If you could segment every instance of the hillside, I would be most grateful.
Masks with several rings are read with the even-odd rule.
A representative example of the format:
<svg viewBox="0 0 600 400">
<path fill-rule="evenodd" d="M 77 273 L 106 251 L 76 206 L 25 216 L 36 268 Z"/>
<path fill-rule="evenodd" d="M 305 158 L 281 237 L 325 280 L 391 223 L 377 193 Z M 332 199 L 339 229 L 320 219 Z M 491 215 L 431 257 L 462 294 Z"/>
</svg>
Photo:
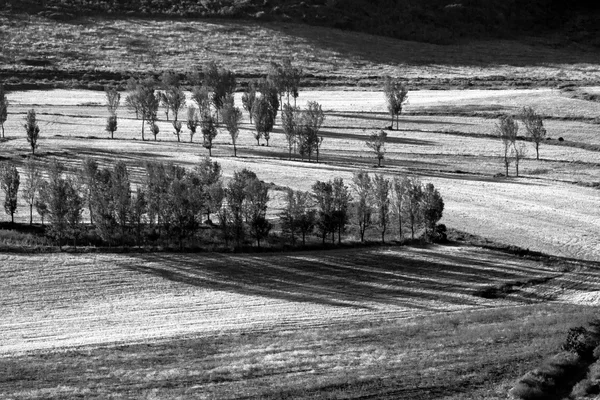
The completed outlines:
<svg viewBox="0 0 600 400">
<path fill-rule="evenodd" d="M 598 5 L 592 6 L 583 0 L 570 1 L 558 0 L 469 0 L 461 1 L 439 0 L 404 0 L 400 1 L 380 0 L 373 1 L 361 0 L 201 0 L 174 1 L 170 0 L 131 0 L 118 2 L 107 0 L 63 0 L 27 1 L 5 0 L 14 11 L 39 12 L 57 19 L 68 19 L 75 15 L 96 15 L 100 13 L 108 15 L 185 17 L 199 18 L 212 17 L 246 19 L 290 21 L 357 31 L 403 39 L 448 44 L 463 38 L 505 38 L 524 33 L 557 32 L 563 34 L 565 39 L 600 46 L 595 15 L 598 11 Z"/>
</svg>

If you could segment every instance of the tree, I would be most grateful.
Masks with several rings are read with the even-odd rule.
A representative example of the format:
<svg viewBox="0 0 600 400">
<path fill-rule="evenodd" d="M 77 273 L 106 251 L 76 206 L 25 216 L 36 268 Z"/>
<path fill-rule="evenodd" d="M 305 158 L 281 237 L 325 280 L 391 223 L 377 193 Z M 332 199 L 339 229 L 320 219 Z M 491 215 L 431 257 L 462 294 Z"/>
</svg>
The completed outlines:
<svg viewBox="0 0 600 400">
<path fill-rule="evenodd" d="M 221 166 L 217 161 L 213 162 L 208 156 L 203 158 L 200 162 L 194 169 L 194 171 L 199 181 L 198 187 L 199 186 L 202 192 L 198 194 L 198 197 L 202 198 L 202 203 L 205 210 L 207 221 L 210 221 L 210 214 L 220 209 L 224 195 L 223 191 L 222 172 Z"/>
<path fill-rule="evenodd" d="M 66 220 L 66 231 L 67 237 L 73 239 L 74 245 L 76 247 L 79 238 L 83 232 L 82 219 L 82 215 L 84 200 L 81 195 L 80 188 L 76 179 L 69 177 L 65 181 L 65 195 L 67 207 Z"/>
<path fill-rule="evenodd" d="M 531 139 L 535 146 L 536 154 L 536 160 L 539 160 L 539 146 L 541 142 L 545 139 L 546 135 L 546 130 L 543 124 L 542 117 L 538 114 L 530 107 L 524 107 L 521 112 L 521 120 L 525 126 L 527 132 L 527 136 Z"/>
<path fill-rule="evenodd" d="M 27 140 L 30 145 L 32 150 L 32 154 L 35 154 L 35 150 L 38 146 L 37 142 L 38 142 L 39 135 L 40 129 L 38 125 L 36 117 L 36 113 L 34 109 L 30 109 L 27 113 L 24 126 L 25 130 L 26 130 Z"/>
<path fill-rule="evenodd" d="M 20 183 L 20 176 L 17 168 L 13 165 L 5 165 L 1 165 L 0 174 L 1 179 L 0 184 L 5 195 L 4 202 L 4 207 L 6 214 L 11 214 L 11 223 L 14 223 L 14 215 L 17 211 L 18 191 Z"/>
<path fill-rule="evenodd" d="M 309 137 L 308 143 L 312 146 L 314 151 L 316 154 L 316 161 L 319 162 L 319 157 L 320 147 L 323 141 L 323 137 L 318 135 L 325 118 L 321 105 L 318 102 L 308 101 L 306 110 L 303 111 L 301 124 L 302 124 Z"/>
<path fill-rule="evenodd" d="M 145 167 L 146 171 L 145 183 L 146 193 L 146 198 L 148 205 L 148 221 L 151 225 L 156 224 L 160 232 L 163 223 L 165 210 L 164 204 L 169 184 L 165 166 L 163 163 L 151 162 L 147 162 Z"/>
<path fill-rule="evenodd" d="M 26 161 L 25 166 L 25 172 L 26 180 L 25 185 L 23 189 L 23 196 L 29 206 L 30 210 L 30 225 L 32 225 L 33 219 L 33 208 L 36 202 L 37 195 L 39 191 L 42 180 L 41 173 L 39 168 L 35 162 L 31 158 Z"/>
<path fill-rule="evenodd" d="M 212 152 L 213 142 L 214 138 L 217 136 L 218 132 L 215 123 L 215 121 L 212 116 L 208 115 L 204 115 L 201 122 L 201 126 L 202 126 L 201 130 L 203 137 L 203 147 L 209 150 L 209 156 L 212 156 Z"/>
<path fill-rule="evenodd" d="M 115 87 L 111 86 L 105 86 L 105 91 L 107 106 L 108 111 L 110 116 L 115 116 L 116 118 L 116 113 L 119 106 L 120 106 L 120 102 L 121 96 Z"/>
<path fill-rule="evenodd" d="M 155 96 L 155 84 L 152 79 L 148 79 L 139 83 L 134 81 L 128 85 L 133 89 L 132 91 L 126 98 L 126 103 L 128 107 L 136 112 L 136 118 L 141 116 L 142 122 L 142 140 L 145 140 L 144 135 L 144 126 L 147 121 L 154 133 L 154 127 L 157 120 L 157 114 L 160 101 L 159 96 Z"/>
<path fill-rule="evenodd" d="M 110 194 L 112 198 L 111 200 L 113 204 L 112 208 L 114 211 L 114 219 L 116 223 L 121 229 L 121 236 L 124 240 L 127 227 L 129 223 L 131 204 L 131 187 L 128 170 L 126 164 L 122 161 L 118 161 L 114 166 L 111 176 Z"/>
<path fill-rule="evenodd" d="M 234 157 L 237 157 L 237 152 L 236 145 L 239 134 L 239 124 L 242 117 L 242 113 L 240 109 L 228 103 L 222 110 L 223 122 L 226 128 L 230 135 L 234 149 Z"/>
<path fill-rule="evenodd" d="M 94 217 L 95 229 L 98 235 L 106 242 L 110 245 L 118 238 L 118 224 L 116 218 L 114 196 L 115 189 L 113 187 L 114 180 L 113 171 L 107 168 L 100 168 L 96 171 L 95 178 L 95 182 L 91 192 L 91 199 L 90 203 Z"/>
<path fill-rule="evenodd" d="M 320 146 L 320 139 L 315 131 L 309 126 L 302 123 L 299 128 L 298 132 L 297 137 L 299 153 L 303 161 L 306 156 L 310 162 L 313 153 L 314 154 Z"/>
<path fill-rule="evenodd" d="M 167 110 L 167 115 L 169 110 L 172 111 L 174 117 L 174 121 L 178 121 L 178 116 L 179 112 L 185 108 L 186 104 L 186 97 L 184 92 L 182 88 L 178 86 L 169 86 L 161 95 L 161 102 L 165 105 Z M 168 114 L 167 119 L 168 121 Z"/>
<path fill-rule="evenodd" d="M 385 145 L 387 137 L 387 133 L 381 129 L 379 133 L 372 133 L 369 137 L 365 144 L 374 151 L 378 160 L 378 167 L 381 167 L 381 161 L 384 157 L 385 151 Z"/>
<path fill-rule="evenodd" d="M 302 237 L 302 245 L 305 245 L 306 235 L 310 234 L 313 230 L 315 225 L 315 210 L 310 209 L 311 201 L 311 195 L 309 192 L 295 191 L 289 188 L 286 193 L 284 209 L 280 214 L 282 229 L 282 234 L 289 235 L 293 245 L 296 241 L 296 234 L 299 233 Z"/>
<path fill-rule="evenodd" d="M 332 181 L 326 182 L 317 181 L 312 187 L 313 193 L 317 206 L 317 212 L 315 225 L 322 239 L 322 243 L 325 244 L 325 240 L 328 234 L 335 231 L 333 195 L 333 186 L 331 182 Z"/>
<path fill-rule="evenodd" d="M 285 58 L 282 65 L 284 81 L 284 89 L 287 96 L 287 104 L 290 104 L 289 100 L 290 94 L 294 99 L 294 108 L 296 105 L 296 100 L 299 94 L 299 87 L 301 82 L 301 78 L 303 73 L 302 69 L 297 67 L 293 67 L 289 58 Z"/>
<path fill-rule="evenodd" d="M 515 164 L 516 176 L 519 177 L 519 166 L 521 159 L 525 158 L 525 157 L 527 153 L 527 148 L 525 144 L 526 143 L 514 141 L 516 142 L 513 142 L 512 154 L 514 158 L 515 162 Z"/>
<path fill-rule="evenodd" d="M 438 221 L 442 218 L 444 207 L 444 202 L 439 192 L 432 183 L 428 183 L 425 187 L 422 194 L 422 214 L 426 232 L 426 236 L 430 239 L 434 237 Z"/>
<path fill-rule="evenodd" d="M 378 218 L 378 224 L 381 231 L 382 242 L 385 242 L 385 236 L 390 220 L 390 198 L 391 182 L 382 175 L 380 174 L 374 176 L 373 182 L 374 190 L 374 202 Z"/>
<path fill-rule="evenodd" d="M 37 197 L 35 201 L 35 205 L 36 211 L 41 218 L 42 225 L 44 225 L 44 221 L 45 217 L 48 213 L 48 200 L 44 197 L 47 192 L 48 182 L 42 179 L 41 178 L 37 194 Z"/>
<path fill-rule="evenodd" d="M 398 234 L 399 240 L 403 240 L 403 235 L 402 228 L 403 224 L 402 222 L 402 218 L 404 211 L 404 200 L 406 197 L 406 193 L 410 184 L 410 180 L 405 176 L 400 177 L 395 175 L 393 182 L 392 187 L 394 195 L 393 212 L 398 220 Z"/>
<path fill-rule="evenodd" d="M 96 188 L 97 183 L 98 163 L 93 159 L 89 157 L 85 157 L 83 161 L 80 179 L 82 180 L 82 189 L 84 193 L 84 198 L 88 206 L 89 211 L 90 215 L 90 224 L 93 224 L 93 215 L 92 196 Z"/>
<path fill-rule="evenodd" d="M 393 128 L 394 116 L 396 117 L 396 129 L 398 129 L 399 117 L 402 111 L 403 106 L 408 100 L 408 90 L 404 84 L 387 76 L 384 79 L 384 93 L 386 98 L 388 110 L 392 118 L 392 126 Z"/>
<path fill-rule="evenodd" d="M 509 177 L 509 171 L 508 169 L 511 162 L 511 151 L 514 146 L 517 137 L 518 129 L 518 123 L 514 120 L 512 116 L 506 115 L 500 117 L 499 121 L 496 125 L 496 132 L 499 136 L 503 144 L 503 158 L 506 171 L 506 176 Z"/>
<path fill-rule="evenodd" d="M 258 248 L 260 248 L 260 243 L 263 238 L 267 237 L 273 225 L 266 219 L 267 204 L 269 199 L 268 190 L 268 186 L 257 178 L 252 178 L 245 181 L 245 197 L 244 206 L 246 219 L 248 222 L 251 234 L 256 239 Z"/>
<path fill-rule="evenodd" d="M 226 204 L 228 209 L 230 228 L 233 237 L 236 241 L 237 246 L 240 246 L 245 236 L 246 231 L 244 224 L 244 218 L 246 214 L 245 209 L 245 200 L 247 192 L 246 187 L 247 180 L 252 178 L 253 173 L 245 169 L 241 171 L 235 171 L 233 177 L 229 182 L 225 191 Z"/>
<path fill-rule="evenodd" d="M 260 81 L 258 85 L 258 89 L 261 94 L 261 98 L 263 98 L 270 104 L 273 115 L 273 121 L 275 121 L 281 103 L 280 100 L 282 93 L 277 86 L 275 82 L 267 78 Z"/>
<path fill-rule="evenodd" d="M 199 118 L 198 115 L 198 110 L 192 107 L 189 107 L 188 110 L 187 126 L 190 131 L 190 142 L 191 144 L 193 140 L 193 136 L 196 134 L 197 128 L 200 124 Z"/>
<path fill-rule="evenodd" d="M 232 71 L 219 67 L 212 61 L 205 65 L 203 70 L 205 78 L 205 84 L 212 91 L 211 102 L 215 108 L 216 116 L 216 125 L 218 125 L 218 116 L 223 106 L 224 101 L 227 96 L 234 93 L 237 83 L 235 75 Z"/>
<path fill-rule="evenodd" d="M 333 190 L 333 217 L 334 225 L 338 232 L 338 244 L 341 243 L 341 236 L 342 232 L 345 232 L 349 219 L 349 215 L 348 211 L 351 198 L 348 187 L 344 183 L 342 178 L 334 178 L 332 186 Z M 332 234 L 332 241 L 334 238 Z"/>
<path fill-rule="evenodd" d="M 135 193 L 132 197 L 130 204 L 131 208 L 129 212 L 131 220 L 135 227 L 136 239 L 136 243 L 139 248 L 141 241 L 141 235 L 142 227 L 145 221 L 145 216 L 148 211 L 148 204 L 146 198 L 145 193 L 142 187 L 138 186 Z"/>
<path fill-rule="evenodd" d="M 404 213 L 411 228 L 411 237 L 414 241 L 415 235 L 415 231 L 418 227 L 422 219 L 422 208 L 421 203 L 423 196 L 423 190 L 422 185 L 417 178 L 409 178 L 404 195 L 402 204 L 404 208 Z"/>
<path fill-rule="evenodd" d="M 264 96 L 266 92 L 262 90 L 268 86 L 270 91 L 271 89 L 273 94 L 277 99 L 277 109 L 281 103 L 282 105 L 282 97 L 286 87 L 286 80 L 285 73 L 283 67 L 279 64 L 275 62 L 271 62 L 268 68 L 266 79 L 263 83 L 263 88 L 260 89 Z"/>
<path fill-rule="evenodd" d="M 357 200 L 355 206 L 356 214 L 361 242 L 364 242 L 364 237 L 367 230 L 372 224 L 373 205 L 373 183 L 367 172 L 361 170 L 354 173 L 352 181 L 354 190 L 357 196 Z"/>
<path fill-rule="evenodd" d="M 154 137 L 154 141 L 157 141 L 157 136 L 160 132 L 160 129 L 157 124 L 153 121 L 149 120 L 149 122 L 151 129 L 151 133 L 152 133 Z"/>
<path fill-rule="evenodd" d="M 110 115 L 112 116 L 107 117 L 107 121 L 106 125 L 105 130 L 110 133 L 111 137 L 111 139 L 114 139 L 114 133 L 117 129 L 117 117 L 114 115 Z"/>
<path fill-rule="evenodd" d="M 40 196 L 46 203 L 48 217 L 51 224 L 47 232 L 52 237 L 57 241 L 60 249 L 62 249 L 62 242 L 64 238 L 68 236 L 68 227 L 69 225 L 67 216 L 69 212 L 69 183 L 67 178 L 63 176 L 64 166 L 56 160 L 53 160 L 50 165 L 49 172 L 49 177 L 47 184 L 43 185 L 44 192 Z"/>
<path fill-rule="evenodd" d="M 8 114 L 8 108 L 9 104 L 4 87 L 1 83 L 0 86 L 0 125 L 2 129 L 2 138 L 6 137 L 5 136 L 4 123 L 6 122 Z"/>
<path fill-rule="evenodd" d="M 290 161 L 292 156 L 292 151 L 297 142 L 297 137 L 299 133 L 299 109 L 286 104 L 283 106 L 282 119 L 282 127 L 288 144 L 289 156 Z"/>
<path fill-rule="evenodd" d="M 270 133 L 273 129 L 275 118 L 275 111 L 271 103 L 263 96 L 255 100 L 252 111 L 256 133 L 255 134 L 255 138 L 257 141 L 257 145 L 260 145 L 260 138 L 263 137 L 266 141 L 268 147 L 269 143 Z"/>
<path fill-rule="evenodd" d="M 178 143 L 179 141 L 180 143 L 180 136 L 182 128 L 182 122 L 180 121 L 175 120 L 172 122 L 174 130 L 174 135 L 176 135 Z"/>
<path fill-rule="evenodd" d="M 209 89 L 204 85 L 200 86 L 195 86 L 192 90 L 192 99 L 198 106 L 198 112 L 201 117 L 205 115 L 210 115 L 210 96 Z"/>
<path fill-rule="evenodd" d="M 243 107 L 249 114 L 250 121 L 252 124 L 252 111 L 254 103 L 256 99 L 256 93 L 257 91 L 256 86 L 256 82 L 252 81 L 245 87 L 244 92 L 242 96 L 242 103 Z"/>
<path fill-rule="evenodd" d="M 180 250 L 183 250 L 183 243 L 185 239 L 193 236 L 199 227 L 200 222 L 197 217 L 200 215 L 201 203 L 201 199 L 194 195 L 196 192 L 195 187 L 199 179 L 194 179 L 193 172 L 189 173 L 183 168 L 178 166 L 170 165 L 167 170 L 168 180 L 169 183 L 167 188 L 165 205 L 166 209 L 166 221 L 170 234 L 177 237 Z"/>
</svg>

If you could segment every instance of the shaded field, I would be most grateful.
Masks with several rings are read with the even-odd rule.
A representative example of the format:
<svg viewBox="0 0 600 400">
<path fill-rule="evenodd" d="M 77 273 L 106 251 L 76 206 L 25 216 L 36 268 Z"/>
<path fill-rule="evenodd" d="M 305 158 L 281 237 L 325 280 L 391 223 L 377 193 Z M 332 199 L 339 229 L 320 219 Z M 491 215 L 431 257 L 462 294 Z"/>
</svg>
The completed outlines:
<svg viewBox="0 0 600 400">
<path fill-rule="evenodd" d="M 135 74 L 171 69 L 183 73 L 210 60 L 217 60 L 245 79 L 265 74 L 269 61 L 280 61 L 287 57 L 303 68 L 307 85 L 333 85 L 338 87 L 379 86 L 381 76 L 385 74 L 406 78 L 414 88 L 430 87 L 437 88 L 458 87 L 462 88 L 485 87 L 497 88 L 542 86 L 555 87 L 559 82 L 600 83 L 600 52 L 585 46 L 555 46 L 551 39 L 514 41 L 506 40 L 471 41 L 450 45 L 438 45 L 398 40 L 365 34 L 298 24 L 217 20 L 176 20 L 129 18 L 123 19 L 85 18 L 64 22 L 39 17 L 0 13 L 0 36 L 3 40 L 0 62 L 0 78 L 14 84 L 74 85 L 81 86 L 120 82 Z"/>
<path fill-rule="evenodd" d="M 469 396 L 503 397 L 513 380 L 559 346 L 569 325 L 584 322 L 596 313 L 600 300 L 581 297 L 600 291 L 600 270 L 595 265 L 558 259 L 516 258 L 505 253 L 466 246 L 434 246 L 430 247 L 392 247 L 260 255 L 181 254 L 0 255 L 1 320 L 0 325 L 0 391 L 15 399 L 123 396 L 134 398 L 192 396 L 204 398 L 236 398 L 261 395 L 265 398 L 363 395 L 381 398 L 474 398 Z M 521 283 L 520 288 L 499 298 L 484 298 L 477 294 L 483 289 L 511 283 Z"/>
</svg>

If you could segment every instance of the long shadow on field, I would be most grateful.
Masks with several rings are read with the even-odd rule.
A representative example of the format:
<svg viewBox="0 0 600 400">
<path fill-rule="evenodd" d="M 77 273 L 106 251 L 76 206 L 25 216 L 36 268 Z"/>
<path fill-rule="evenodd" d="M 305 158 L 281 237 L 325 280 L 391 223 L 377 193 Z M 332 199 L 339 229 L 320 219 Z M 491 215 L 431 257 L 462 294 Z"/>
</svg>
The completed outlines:
<svg viewBox="0 0 600 400">
<path fill-rule="evenodd" d="M 203 288 L 298 302 L 306 302 L 336 306 L 375 309 L 387 309 L 394 308 L 433 311 L 439 311 L 481 305 L 483 300 L 473 296 L 474 291 L 483 287 L 500 283 L 554 275 L 554 271 L 537 267 L 533 264 L 516 263 L 508 254 L 472 251 L 472 255 L 449 256 L 444 252 L 395 247 L 387 249 L 356 249 L 257 255 L 253 254 L 230 255 L 218 254 L 138 254 L 139 264 L 127 268 L 171 280 Z M 544 300 L 532 294 L 529 298 L 514 299 L 514 301 L 528 303 Z"/>
</svg>

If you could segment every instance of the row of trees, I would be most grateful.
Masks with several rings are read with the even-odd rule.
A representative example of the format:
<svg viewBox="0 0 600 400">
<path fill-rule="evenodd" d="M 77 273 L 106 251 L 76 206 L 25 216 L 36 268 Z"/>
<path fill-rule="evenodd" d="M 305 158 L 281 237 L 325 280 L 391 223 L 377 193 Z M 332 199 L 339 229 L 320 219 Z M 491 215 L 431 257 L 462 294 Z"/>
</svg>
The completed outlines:
<svg viewBox="0 0 600 400">
<path fill-rule="evenodd" d="M 507 178 L 509 175 L 509 166 L 514 160 L 516 177 L 519 177 L 519 163 L 525 156 L 527 151 L 525 143 L 518 141 L 519 124 L 515 118 L 509 115 L 503 115 L 499 120 L 496 126 L 496 132 L 503 144 L 503 160 Z M 539 160 L 539 148 L 540 144 L 546 137 L 546 130 L 545 130 L 542 117 L 538 114 L 530 107 L 526 107 L 521 110 L 519 117 L 525 127 L 527 137 L 534 145 L 536 153 L 536 159 Z"/>
<path fill-rule="evenodd" d="M 216 231 L 227 247 L 231 242 L 240 247 L 250 239 L 260 247 L 273 228 L 273 222 L 267 219 L 267 208 L 270 197 L 268 185 L 258 179 L 255 173 L 246 169 L 236 171 L 225 185 L 220 165 L 207 157 L 191 170 L 172 164 L 149 162 L 145 165 L 143 183 L 133 188 L 128 167 L 121 161 L 110 167 L 101 167 L 94 159 L 85 158 L 78 174 L 69 173 L 61 163 L 55 160 L 51 162 L 45 174 L 35 162 L 28 160 L 24 167 L 25 181 L 20 197 L 29 205 L 31 225 L 34 207 L 42 219 L 50 222 L 46 232 L 61 246 L 69 238 L 75 245 L 93 226 L 96 236 L 106 244 L 127 243 L 140 245 L 149 241 L 176 241 L 181 248 L 192 240 L 202 226 L 219 227 Z M 430 184 L 423 186 L 416 178 L 396 177 L 391 180 L 379 174 L 371 178 L 367 172 L 355 172 L 350 188 L 340 177 L 326 182 L 316 181 L 310 193 L 287 189 L 285 206 L 280 215 L 281 231 L 294 245 L 300 236 L 304 245 L 308 235 L 315 233 L 325 242 L 329 236 L 334 243 L 336 235 L 339 244 L 351 223 L 357 226 L 361 241 L 370 229 L 378 227 L 383 241 L 391 226 L 396 225 L 399 239 L 404 238 L 403 229 L 410 229 L 412 239 L 418 229 L 424 228 L 426 238 L 435 238 L 437 234 L 436 226 L 442 215 L 444 204 L 438 191 Z M 4 206 L 12 221 L 17 210 L 21 177 L 15 165 L 4 164 L 0 170 L 0 180 L 5 199 Z M 89 212 L 89 224 L 83 222 L 84 210 Z"/>
</svg>

